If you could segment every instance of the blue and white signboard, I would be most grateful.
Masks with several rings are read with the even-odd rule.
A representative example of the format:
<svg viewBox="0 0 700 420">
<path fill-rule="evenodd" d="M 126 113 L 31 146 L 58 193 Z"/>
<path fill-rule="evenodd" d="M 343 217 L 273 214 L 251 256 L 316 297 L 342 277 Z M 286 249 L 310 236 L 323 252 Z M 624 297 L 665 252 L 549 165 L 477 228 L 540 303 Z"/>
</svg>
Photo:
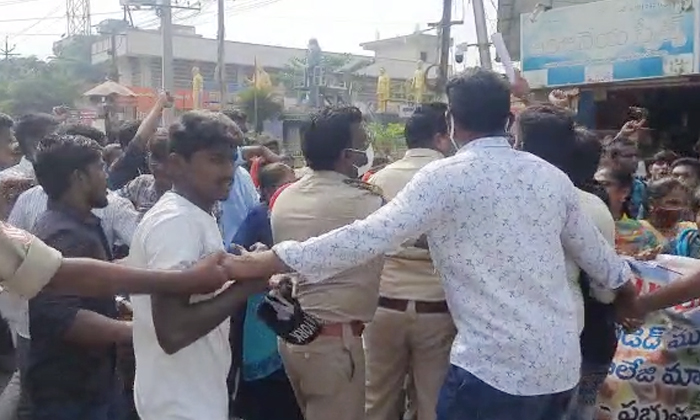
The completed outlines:
<svg viewBox="0 0 700 420">
<path fill-rule="evenodd" d="M 521 15 L 521 62 L 523 74 L 532 87 L 549 87 L 634 80 L 696 73 L 698 69 L 696 49 L 697 39 L 697 7 L 689 0 L 681 0 L 673 3 L 662 0 L 606 0 L 579 5 L 557 8 L 541 13 L 534 20 L 529 13 Z"/>
</svg>

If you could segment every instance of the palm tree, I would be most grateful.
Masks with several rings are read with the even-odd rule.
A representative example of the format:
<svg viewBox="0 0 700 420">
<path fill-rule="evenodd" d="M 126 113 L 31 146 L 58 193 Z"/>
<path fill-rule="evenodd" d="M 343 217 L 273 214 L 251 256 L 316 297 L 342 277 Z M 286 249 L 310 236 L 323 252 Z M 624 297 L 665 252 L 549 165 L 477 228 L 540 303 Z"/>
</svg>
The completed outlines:
<svg viewBox="0 0 700 420">
<path fill-rule="evenodd" d="M 257 133 L 262 132 L 262 127 L 263 121 L 277 117 L 283 112 L 283 105 L 280 98 L 274 92 L 272 88 L 262 87 L 257 88 L 252 85 L 239 93 L 238 98 L 239 103 L 242 109 L 248 116 L 251 120 L 254 128 Z"/>
</svg>

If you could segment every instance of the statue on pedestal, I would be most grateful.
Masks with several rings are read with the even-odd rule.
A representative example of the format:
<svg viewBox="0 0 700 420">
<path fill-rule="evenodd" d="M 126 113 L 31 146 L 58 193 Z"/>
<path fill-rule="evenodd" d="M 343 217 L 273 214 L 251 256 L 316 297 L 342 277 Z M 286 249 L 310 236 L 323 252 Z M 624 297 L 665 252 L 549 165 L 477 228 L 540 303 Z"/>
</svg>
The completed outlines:
<svg viewBox="0 0 700 420">
<path fill-rule="evenodd" d="M 316 38 L 309 39 L 306 56 L 306 87 L 309 87 L 315 84 L 314 82 L 315 70 L 321 66 L 321 61 L 322 51 Z"/>
<path fill-rule="evenodd" d="M 386 70 L 384 68 L 380 68 L 379 72 L 379 76 L 377 80 L 377 108 L 378 112 L 382 113 L 386 113 L 387 109 L 387 105 L 390 97 L 391 85 L 391 81 L 390 77 L 386 74 Z"/>
<path fill-rule="evenodd" d="M 193 67 L 192 72 L 193 79 L 192 82 L 192 95 L 193 109 L 203 109 L 203 78 L 200 73 L 200 69 L 197 67 Z"/>
<path fill-rule="evenodd" d="M 426 87 L 425 77 L 425 73 L 423 69 L 423 61 L 418 61 L 416 70 L 415 70 L 411 85 L 414 103 L 418 104 L 422 103 Z"/>
</svg>

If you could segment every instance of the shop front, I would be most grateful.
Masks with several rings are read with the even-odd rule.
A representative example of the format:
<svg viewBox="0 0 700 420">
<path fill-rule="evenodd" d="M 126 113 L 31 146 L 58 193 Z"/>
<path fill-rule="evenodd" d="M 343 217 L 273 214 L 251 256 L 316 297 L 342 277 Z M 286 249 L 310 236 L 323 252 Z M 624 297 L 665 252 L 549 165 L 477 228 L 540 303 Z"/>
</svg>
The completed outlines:
<svg viewBox="0 0 700 420">
<path fill-rule="evenodd" d="M 534 16 L 530 14 L 521 14 L 521 62 L 523 74 L 534 90 L 548 91 L 555 88 L 579 88 L 578 118 L 580 123 L 597 130 L 617 130 L 631 116 L 629 107 L 642 107 L 648 111 L 647 126 L 648 145 L 650 150 L 666 147 L 684 154 L 691 154 L 700 134 L 700 82 L 697 45 L 699 13 L 697 2 L 678 2 L 655 0 L 607 0 L 553 9 Z"/>
</svg>

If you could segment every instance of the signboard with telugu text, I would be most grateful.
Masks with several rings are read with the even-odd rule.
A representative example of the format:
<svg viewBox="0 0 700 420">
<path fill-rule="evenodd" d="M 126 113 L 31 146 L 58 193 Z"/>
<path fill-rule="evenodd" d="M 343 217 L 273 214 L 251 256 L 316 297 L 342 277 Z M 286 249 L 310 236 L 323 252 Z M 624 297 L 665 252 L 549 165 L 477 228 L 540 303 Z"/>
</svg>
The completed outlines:
<svg viewBox="0 0 700 420">
<path fill-rule="evenodd" d="M 523 75 L 533 88 L 577 85 L 646 79 L 696 73 L 698 69 L 697 42 L 698 18 L 697 1 L 688 0 L 675 2 L 660 0 L 607 0 L 553 9 L 542 13 L 533 20 L 530 13 L 521 14 L 521 62 Z"/>
<path fill-rule="evenodd" d="M 620 334 L 617 351 L 608 371 L 608 376 L 599 393 L 596 420 L 628 420 L 657 419 L 700 420 L 700 299 L 679 306 L 652 314 L 646 320 L 644 325 L 635 332 Z M 699 261 L 686 258 L 661 255 L 658 263 L 632 262 L 633 270 L 637 278 L 637 286 L 641 293 L 647 293 L 699 268 Z"/>
</svg>

